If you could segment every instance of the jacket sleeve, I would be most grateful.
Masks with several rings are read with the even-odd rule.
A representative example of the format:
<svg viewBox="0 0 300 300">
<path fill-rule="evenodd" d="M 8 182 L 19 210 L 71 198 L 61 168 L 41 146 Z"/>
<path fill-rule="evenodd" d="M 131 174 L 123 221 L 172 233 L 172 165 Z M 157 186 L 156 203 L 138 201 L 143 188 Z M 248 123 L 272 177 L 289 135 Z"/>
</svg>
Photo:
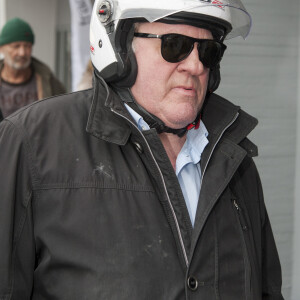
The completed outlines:
<svg viewBox="0 0 300 300">
<path fill-rule="evenodd" d="M 244 195 L 240 198 L 244 199 L 243 204 L 248 216 L 248 220 L 250 223 L 253 241 L 248 244 L 249 251 L 255 256 L 255 260 L 257 264 L 257 269 L 253 268 L 259 273 L 254 273 L 255 279 L 260 287 L 260 294 L 257 299 L 268 300 L 282 300 L 284 299 L 281 292 L 282 281 L 281 266 L 268 214 L 266 209 L 260 177 L 253 159 L 247 156 L 241 165 L 238 172 L 239 176 L 235 180 L 237 191 L 239 195 Z"/>
<path fill-rule="evenodd" d="M 284 299 L 281 292 L 282 285 L 282 281 L 281 266 L 278 253 L 273 234 L 270 222 L 264 200 L 263 191 L 261 182 L 259 174 L 253 161 L 252 164 L 252 171 L 256 180 L 257 190 L 258 197 L 261 225 L 261 259 L 262 281 L 262 300 L 282 300 Z"/>
<path fill-rule="evenodd" d="M 264 220 L 262 230 L 262 281 L 263 300 L 282 300 L 284 299 L 281 293 L 282 279 L 281 268 L 278 254 L 275 242 L 267 212 L 265 207 L 263 208 L 264 214 Z"/>
<path fill-rule="evenodd" d="M 32 289 L 33 281 L 34 260 L 35 260 L 32 223 L 31 204 L 32 191 L 28 160 L 26 152 L 28 147 L 20 134 L 23 129 L 15 127 L 9 120 L 5 120 L 0 123 L 0 234 L 1 238 L 0 257 L 0 300 L 17 299 L 30 299 Z"/>
</svg>

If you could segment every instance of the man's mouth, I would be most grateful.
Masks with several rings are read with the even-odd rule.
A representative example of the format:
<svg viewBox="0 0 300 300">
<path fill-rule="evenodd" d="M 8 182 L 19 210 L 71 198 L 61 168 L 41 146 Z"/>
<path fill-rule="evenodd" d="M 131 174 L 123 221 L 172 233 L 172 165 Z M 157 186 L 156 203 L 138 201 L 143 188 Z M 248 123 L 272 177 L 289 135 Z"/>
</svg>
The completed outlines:
<svg viewBox="0 0 300 300">
<path fill-rule="evenodd" d="M 184 96 L 193 97 L 197 96 L 196 95 L 196 89 L 192 87 L 188 86 L 178 86 L 173 89 Z"/>
<path fill-rule="evenodd" d="M 24 63 L 22 62 L 27 62 L 28 59 L 27 58 L 23 58 L 19 57 L 20 58 L 16 58 L 15 61 L 17 62 Z"/>
</svg>

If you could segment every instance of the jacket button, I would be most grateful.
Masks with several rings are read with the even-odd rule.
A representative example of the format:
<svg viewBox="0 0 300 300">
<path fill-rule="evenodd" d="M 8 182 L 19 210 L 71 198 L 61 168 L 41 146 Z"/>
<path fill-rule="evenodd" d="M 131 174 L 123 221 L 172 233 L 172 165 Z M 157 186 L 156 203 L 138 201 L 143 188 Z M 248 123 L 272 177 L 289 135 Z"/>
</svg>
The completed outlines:
<svg viewBox="0 0 300 300">
<path fill-rule="evenodd" d="M 190 290 L 195 291 L 197 290 L 198 286 L 198 282 L 196 278 L 192 276 L 190 276 L 187 280 L 187 284 Z"/>
<path fill-rule="evenodd" d="M 133 142 L 134 145 L 137 151 L 141 154 L 143 153 L 143 149 L 141 145 L 139 143 L 135 142 Z"/>
</svg>

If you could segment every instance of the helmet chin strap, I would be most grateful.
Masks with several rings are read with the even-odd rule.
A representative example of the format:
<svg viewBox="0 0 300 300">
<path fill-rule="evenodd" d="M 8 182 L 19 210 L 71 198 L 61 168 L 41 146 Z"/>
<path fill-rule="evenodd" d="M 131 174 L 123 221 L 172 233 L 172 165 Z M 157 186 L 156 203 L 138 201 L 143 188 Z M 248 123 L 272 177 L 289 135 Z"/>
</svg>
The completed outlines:
<svg viewBox="0 0 300 300">
<path fill-rule="evenodd" d="M 200 124 L 200 111 L 198 114 L 196 118 L 192 123 L 187 125 L 186 127 L 178 129 L 174 129 L 167 126 L 158 118 L 152 114 L 148 112 L 141 106 L 136 102 L 129 88 L 117 88 L 119 87 L 112 86 L 113 90 L 120 96 L 122 100 L 140 115 L 141 115 L 150 128 L 154 128 L 156 129 L 158 134 L 163 133 L 170 133 L 175 134 L 179 137 L 183 137 L 186 133 L 189 130 L 194 129 L 192 128 L 198 129 Z"/>
</svg>

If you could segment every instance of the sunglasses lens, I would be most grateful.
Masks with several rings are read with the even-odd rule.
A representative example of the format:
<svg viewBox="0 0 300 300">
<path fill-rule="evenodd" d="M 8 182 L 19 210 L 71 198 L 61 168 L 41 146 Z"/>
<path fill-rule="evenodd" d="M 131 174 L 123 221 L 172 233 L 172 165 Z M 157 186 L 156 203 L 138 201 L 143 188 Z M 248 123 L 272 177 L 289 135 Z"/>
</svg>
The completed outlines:
<svg viewBox="0 0 300 300">
<path fill-rule="evenodd" d="M 190 53 L 192 49 L 193 45 L 193 41 L 192 41 L 187 37 L 181 35 L 173 34 L 163 35 L 162 43 L 161 52 L 164 59 L 169 62 L 174 63 L 184 60 Z"/>
<path fill-rule="evenodd" d="M 214 41 L 204 41 L 198 44 L 199 59 L 202 62 L 204 66 L 211 69 L 215 67 L 220 63 L 223 54 L 222 45 Z"/>
<path fill-rule="evenodd" d="M 194 40 L 186 36 L 177 34 L 167 34 L 163 36 L 162 41 L 161 51 L 163 58 L 167 61 L 171 63 L 176 63 L 181 61 L 188 57 L 192 50 L 194 44 Z M 198 42 L 198 46 L 199 58 L 205 67 L 209 68 L 213 68 L 217 66 L 220 62 L 223 55 L 224 50 L 221 44 L 215 41 L 211 40 L 204 40 Z"/>
</svg>

